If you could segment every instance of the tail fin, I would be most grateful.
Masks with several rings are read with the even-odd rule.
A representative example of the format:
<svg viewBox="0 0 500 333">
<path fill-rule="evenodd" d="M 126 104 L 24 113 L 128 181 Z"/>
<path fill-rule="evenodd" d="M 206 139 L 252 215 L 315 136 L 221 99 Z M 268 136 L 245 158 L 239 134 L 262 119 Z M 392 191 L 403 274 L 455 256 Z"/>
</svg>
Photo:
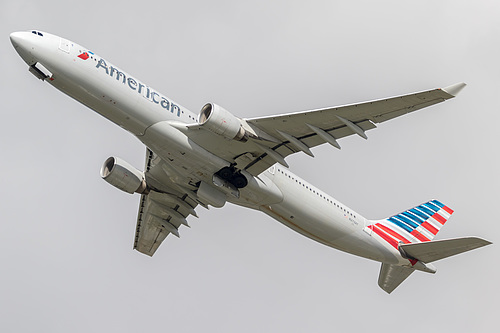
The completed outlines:
<svg viewBox="0 0 500 333">
<path fill-rule="evenodd" d="M 405 244 L 412 243 L 426 242 L 431 241 L 450 217 L 454 211 L 437 200 L 432 200 L 383 220 L 375 221 L 373 224 L 366 227 L 397 249 L 400 242 Z"/>
<path fill-rule="evenodd" d="M 416 270 L 413 268 L 383 263 L 382 262 L 381 269 L 379 275 L 378 284 L 383 290 L 390 294 L 393 290 L 397 288 L 402 282 L 412 274 Z"/>
<path fill-rule="evenodd" d="M 390 293 L 395 289 L 416 270 L 435 273 L 436 269 L 431 262 L 445 258 L 491 244 L 489 241 L 475 237 L 469 237 L 436 241 L 432 241 L 454 211 L 435 199 L 403 212 L 382 220 L 375 221 L 364 229 L 369 233 L 380 237 L 381 242 L 386 242 L 399 251 L 403 257 L 409 260 L 409 264 L 405 266 L 382 263 L 378 283 L 383 290 Z"/>
</svg>

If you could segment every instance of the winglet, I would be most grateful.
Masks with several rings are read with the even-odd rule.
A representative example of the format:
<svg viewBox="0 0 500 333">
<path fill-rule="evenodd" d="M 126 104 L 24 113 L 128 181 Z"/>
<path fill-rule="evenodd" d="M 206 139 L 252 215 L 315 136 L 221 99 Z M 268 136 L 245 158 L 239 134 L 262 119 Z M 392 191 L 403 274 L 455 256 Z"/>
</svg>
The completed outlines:
<svg viewBox="0 0 500 333">
<path fill-rule="evenodd" d="M 456 96 L 460 93 L 460 92 L 466 85 L 466 84 L 462 82 L 463 83 L 459 83 L 446 87 L 447 88 L 442 88 L 442 90 L 451 95 L 455 97 Z"/>
</svg>

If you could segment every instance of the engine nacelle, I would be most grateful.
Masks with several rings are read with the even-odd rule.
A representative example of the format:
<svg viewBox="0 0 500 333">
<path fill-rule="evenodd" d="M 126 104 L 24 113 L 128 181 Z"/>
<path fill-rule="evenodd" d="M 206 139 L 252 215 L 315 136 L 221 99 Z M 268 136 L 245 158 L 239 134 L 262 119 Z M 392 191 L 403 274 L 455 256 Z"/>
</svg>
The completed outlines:
<svg viewBox="0 0 500 333">
<path fill-rule="evenodd" d="M 247 141 L 248 136 L 241 124 L 241 120 L 220 106 L 212 103 L 207 103 L 200 112 L 198 118 L 198 123 L 209 130 L 230 140 Z"/>
<path fill-rule="evenodd" d="M 143 173 L 126 162 L 116 157 L 109 157 L 104 163 L 100 172 L 102 178 L 109 183 L 119 189 L 128 193 L 133 194 L 134 192 L 142 194 L 147 192 L 147 188 Z"/>
</svg>

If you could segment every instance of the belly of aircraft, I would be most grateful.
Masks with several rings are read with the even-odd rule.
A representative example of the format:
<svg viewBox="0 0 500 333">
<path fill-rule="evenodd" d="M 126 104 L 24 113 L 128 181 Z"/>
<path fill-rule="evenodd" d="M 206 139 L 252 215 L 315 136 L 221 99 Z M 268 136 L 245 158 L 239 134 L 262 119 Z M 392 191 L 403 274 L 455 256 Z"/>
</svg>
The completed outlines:
<svg viewBox="0 0 500 333">
<path fill-rule="evenodd" d="M 312 202 L 305 200 L 298 195 L 291 197 L 286 195 L 282 203 L 269 206 L 262 206 L 260 209 L 267 214 L 293 230 L 307 237 L 330 247 L 349 253 L 369 259 L 386 262 L 398 262 L 395 254 L 382 246 L 372 237 L 362 230 L 365 225 L 356 224 L 344 214 L 340 214 L 327 204 L 322 204 L 322 200 L 311 200 Z"/>
</svg>

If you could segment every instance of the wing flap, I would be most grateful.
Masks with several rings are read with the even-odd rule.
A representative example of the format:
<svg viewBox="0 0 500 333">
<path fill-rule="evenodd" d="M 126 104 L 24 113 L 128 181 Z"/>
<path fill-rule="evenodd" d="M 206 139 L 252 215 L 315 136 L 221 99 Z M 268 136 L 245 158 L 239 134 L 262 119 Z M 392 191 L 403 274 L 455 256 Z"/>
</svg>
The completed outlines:
<svg viewBox="0 0 500 333">
<path fill-rule="evenodd" d="M 146 194 L 141 196 L 141 201 L 135 236 L 134 249 L 140 252 L 149 256 L 152 256 L 156 251 L 165 238 L 168 236 L 169 232 L 160 226 L 153 223 L 151 215 L 144 214 L 144 208 L 146 205 L 147 198 Z"/>
<path fill-rule="evenodd" d="M 256 176 L 277 162 L 276 160 L 268 156 L 264 153 L 263 153 L 257 158 L 252 160 L 245 168 L 246 171 Z M 284 157 L 297 152 L 302 151 L 293 146 L 288 140 L 272 146 L 272 142 L 267 144 L 271 144 L 270 149 L 272 149 Z M 309 133 L 301 137 L 296 137 L 309 147 L 314 147 L 326 143 L 327 141 L 318 135 L 309 128 Z M 337 139 L 351 135 L 354 133 L 344 124 L 336 128 L 329 128 L 323 129 L 326 133 Z M 366 120 L 355 124 L 365 131 L 372 129 L 377 127 L 370 121 Z"/>
<path fill-rule="evenodd" d="M 334 128 L 321 128 L 327 133 L 336 139 L 344 138 L 354 133 L 346 126 L 342 125 L 340 127 Z M 314 147 L 326 143 L 326 141 L 314 132 L 310 131 L 310 133 L 298 138 L 302 141 L 309 147 Z M 355 124 L 365 131 L 376 128 L 376 127 L 370 120 L 364 120 Z M 293 152 L 299 152 L 298 151 Z"/>
</svg>

